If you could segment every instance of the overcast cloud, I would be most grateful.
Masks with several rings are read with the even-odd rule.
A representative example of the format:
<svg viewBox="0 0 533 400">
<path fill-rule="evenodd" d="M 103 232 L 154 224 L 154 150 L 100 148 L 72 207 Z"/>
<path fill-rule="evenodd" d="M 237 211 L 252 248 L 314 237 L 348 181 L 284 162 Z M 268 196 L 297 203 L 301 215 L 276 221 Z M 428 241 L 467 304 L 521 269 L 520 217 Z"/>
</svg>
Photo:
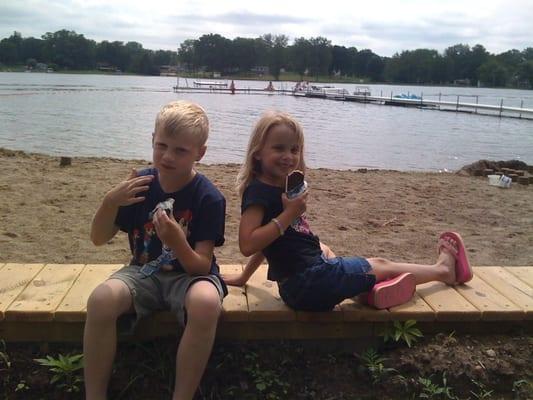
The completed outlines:
<svg viewBox="0 0 533 400">
<path fill-rule="evenodd" d="M 378 0 L 363 2 L 344 0 L 313 2 L 278 0 L 261 1 L 151 0 L 0 0 L 0 38 L 6 38 L 16 30 L 26 37 L 39 37 L 45 33 L 65 29 L 72 30 L 98 42 L 103 40 L 138 41 L 147 49 L 175 49 L 186 39 L 196 39 L 206 33 L 218 33 L 230 39 L 240 36 L 254 38 L 266 33 L 288 35 L 292 44 L 293 38 L 326 36 L 333 44 L 369 49 L 382 56 L 390 56 L 397 52 L 419 48 L 431 48 L 442 52 L 445 48 L 458 43 L 473 45 L 482 44 L 493 54 L 515 48 L 520 50 L 533 46 L 533 0 L 498 1 L 494 0 Z"/>
</svg>

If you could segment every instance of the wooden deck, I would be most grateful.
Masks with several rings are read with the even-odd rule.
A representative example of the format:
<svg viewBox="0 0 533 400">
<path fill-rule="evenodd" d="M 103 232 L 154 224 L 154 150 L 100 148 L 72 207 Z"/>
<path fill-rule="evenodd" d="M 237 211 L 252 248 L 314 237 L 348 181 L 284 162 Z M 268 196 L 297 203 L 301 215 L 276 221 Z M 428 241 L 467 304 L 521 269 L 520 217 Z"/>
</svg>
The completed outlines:
<svg viewBox="0 0 533 400">
<path fill-rule="evenodd" d="M 533 328 L 533 266 L 507 267 L 496 266 L 474 267 L 475 278 L 466 285 L 451 287 L 438 282 L 418 285 L 416 295 L 409 303 L 387 310 L 376 310 L 360 304 L 356 299 L 349 299 L 340 304 L 331 312 L 319 313 L 295 312 L 283 304 L 279 297 L 276 283 L 266 280 L 266 266 L 261 266 L 245 288 L 230 287 L 223 304 L 223 311 L 218 332 L 218 337 L 244 339 L 295 338 L 348 338 L 374 335 L 376 329 L 388 321 L 415 319 L 423 331 L 496 331 Z M 9 264 L 0 264 L 0 339 L 8 341 L 81 341 L 86 311 L 86 300 L 93 289 L 122 265 L 62 264 Z M 146 338 L 176 334 L 179 329 L 173 314 L 162 312 L 147 320 L 140 328 L 138 338 Z M 228 273 L 241 271 L 241 265 L 222 265 L 222 271 Z"/>
</svg>

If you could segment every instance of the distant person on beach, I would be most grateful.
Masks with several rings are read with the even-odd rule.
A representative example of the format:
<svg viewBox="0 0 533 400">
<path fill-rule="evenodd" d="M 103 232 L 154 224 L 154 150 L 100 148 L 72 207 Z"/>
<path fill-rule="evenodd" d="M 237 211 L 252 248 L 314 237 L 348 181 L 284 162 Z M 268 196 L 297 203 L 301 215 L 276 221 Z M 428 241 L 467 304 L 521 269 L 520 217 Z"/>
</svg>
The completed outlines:
<svg viewBox="0 0 533 400">
<path fill-rule="evenodd" d="M 266 88 L 263 90 L 268 91 L 273 91 L 275 90 L 273 85 L 272 81 L 270 81 Z"/>
<path fill-rule="evenodd" d="M 171 310 L 184 328 L 176 357 L 176 373 L 173 400 L 192 399 L 208 361 L 214 340 L 223 297 L 227 294 L 227 289 L 219 274 L 219 270 L 213 252 L 215 246 L 221 246 L 224 241 L 225 213 L 225 199 L 218 189 L 203 175 L 194 170 L 194 164 L 205 155 L 209 128 L 208 117 L 200 106 L 184 101 L 167 103 L 158 113 L 152 138 L 153 156 L 153 167 L 139 171 L 133 170 L 125 180 L 107 192 L 93 219 L 90 238 L 96 246 L 106 244 L 120 230 L 127 232 L 132 254 L 130 264 L 117 271 L 106 281 L 95 288 L 88 300 L 84 339 L 85 386 L 87 399 L 105 399 L 116 350 L 117 330 L 117 319 L 122 316 L 128 324 L 130 334 L 141 319 L 158 310 Z"/>
<path fill-rule="evenodd" d="M 235 84 L 233 79 L 230 84 L 230 88 L 231 94 L 235 94 Z"/>
<path fill-rule="evenodd" d="M 243 286 L 266 257 L 268 264 L 268 279 L 277 282 L 281 299 L 294 310 L 315 311 L 328 311 L 344 300 L 359 295 L 362 301 L 381 309 L 395 306 L 410 300 L 417 284 L 433 281 L 439 281 L 452 285 L 462 283 L 472 279 L 472 270 L 469 264 L 463 240 L 456 232 L 445 232 L 440 235 L 437 246 L 439 254 L 434 265 L 423 265 L 393 262 L 383 258 L 337 257 L 311 230 L 306 216 L 307 202 L 310 192 L 306 189 L 299 196 L 289 198 L 285 192 L 286 177 L 295 170 L 305 171 L 303 130 L 298 122 L 288 114 L 277 112 L 270 112 L 263 115 L 256 124 L 249 141 L 247 152 L 237 179 L 238 192 L 242 197 L 239 233 L 239 244 L 242 254 L 251 257 L 242 273 L 223 276 L 227 284 Z"/>
</svg>

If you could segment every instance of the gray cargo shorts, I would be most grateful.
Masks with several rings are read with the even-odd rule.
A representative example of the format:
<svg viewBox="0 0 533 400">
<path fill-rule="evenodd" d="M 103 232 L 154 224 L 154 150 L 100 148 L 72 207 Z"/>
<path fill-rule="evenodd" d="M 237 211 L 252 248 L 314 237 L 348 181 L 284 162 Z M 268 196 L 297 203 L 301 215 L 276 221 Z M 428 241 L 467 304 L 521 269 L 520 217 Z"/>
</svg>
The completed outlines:
<svg viewBox="0 0 533 400">
<path fill-rule="evenodd" d="M 119 318 L 119 332 L 122 334 L 132 334 L 140 320 L 152 314 L 157 311 L 169 310 L 176 315 L 179 323 L 184 327 L 186 320 L 185 299 L 187 291 L 192 284 L 198 281 L 203 280 L 211 282 L 217 289 L 222 303 L 224 296 L 223 287 L 217 275 L 192 276 L 185 273 L 172 271 L 158 271 L 146 278 L 140 271 L 141 266 L 135 265 L 127 265 L 111 275 L 108 279 L 117 279 L 123 281 L 128 287 L 131 293 L 135 314 L 127 314 Z"/>
</svg>

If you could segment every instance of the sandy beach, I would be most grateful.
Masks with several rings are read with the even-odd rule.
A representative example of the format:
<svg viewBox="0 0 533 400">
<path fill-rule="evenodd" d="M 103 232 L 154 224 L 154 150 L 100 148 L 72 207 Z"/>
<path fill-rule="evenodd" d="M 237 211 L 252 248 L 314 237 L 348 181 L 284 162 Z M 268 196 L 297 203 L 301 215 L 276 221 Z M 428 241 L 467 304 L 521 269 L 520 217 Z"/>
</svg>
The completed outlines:
<svg viewBox="0 0 533 400">
<path fill-rule="evenodd" d="M 487 178 L 457 175 L 453 173 L 417 173 L 379 170 L 365 172 L 315 169 L 308 170 L 306 179 L 310 187 L 308 212 L 311 229 L 339 255 L 379 256 L 399 261 L 433 263 L 437 253 L 437 236 L 443 230 L 459 231 L 465 240 L 473 265 L 533 265 L 533 185 L 524 186 L 515 184 L 508 190 L 487 185 Z M 126 263 L 130 259 L 126 234 L 120 233 L 106 245 L 97 248 L 88 240 L 92 216 L 106 191 L 126 177 L 130 168 L 145 168 L 150 162 L 97 158 L 73 158 L 71 166 L 59 167 L 59 158 L 0 149 L 0 167 L 3 173 L 0 179 L 0 262 L 55 263 Z M 206 175 L 221 189 L 227 200 L 226 241 L 225 246 L 215 249 L 220 264 L 242 263 L 246 260 L 239 252 L 237 238 L 241 202 L 233 186 L 239 166 L 234 164 L 220 165 L 199 165 L 197 170 Z"/>
</svg>

